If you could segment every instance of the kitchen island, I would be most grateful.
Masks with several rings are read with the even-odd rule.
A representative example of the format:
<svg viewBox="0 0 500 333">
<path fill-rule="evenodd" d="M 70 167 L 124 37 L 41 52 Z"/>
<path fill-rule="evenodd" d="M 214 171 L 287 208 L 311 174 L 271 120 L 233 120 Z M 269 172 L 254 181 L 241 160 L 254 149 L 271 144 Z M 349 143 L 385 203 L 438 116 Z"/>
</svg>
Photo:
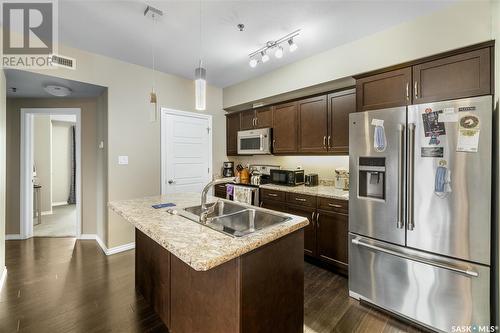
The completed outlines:
<svg viewBox="0 0 500 333">
<path fill-rule="evenodd" d="M 200 194 L 175 194 L 141 199 L 112 202 L 109 207 L 136 227 L 136 288 L 154 308 L 171 332 L 179 333 L 186 332 L 303 332 L 304 283 L 303 270 L 304 227 L 310 222 L 305 218 L 291 215 L 289 220 L 252 233 L 243 237 L 232 237 L 194 222 L 181 216 L 168 213 L 166 209 L 153 209 L 152 204 L 171 202 L 177 204 L 174 208 L 178 211 L 186 207 L 198 205 L 200 201 Z"/>
</svg>

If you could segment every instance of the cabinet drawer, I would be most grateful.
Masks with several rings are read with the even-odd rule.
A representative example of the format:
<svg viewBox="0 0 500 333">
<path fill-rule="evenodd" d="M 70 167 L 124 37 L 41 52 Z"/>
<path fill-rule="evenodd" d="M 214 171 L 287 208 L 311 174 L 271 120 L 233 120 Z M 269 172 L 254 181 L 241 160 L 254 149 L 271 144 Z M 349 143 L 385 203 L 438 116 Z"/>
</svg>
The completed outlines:
<svg viewBox="0 0 500 333">
<path fill-rule="evenodd" d="M 295 193 L 286 193 L 286 199 L 288 203 L 296 205 L 311 207 L 316 207 L 316 197 L 314 196 L 307 195 Z"/>
<path fill-rule="evenodd" d="M 286 193 L 282 191 L 273 190 L 267 189 L 260 189 L 260 192 L 261 200 L 268 200 L 279 201 L 284 202 L 285 200 Z"/>
<path fill-rule="evenodd" d="M 215 191 L 227 192 L 226 191 L 226 184 L 218 184 L 214 186 Z"/>
<path fill-rule="evenodd" d="M 318 208 L 324 210 L 337 212 L 347 214 L 348 212 L 348 202 L 347 200 L 343 200 L 328 198 L 319 197 L 318 200 Z"/>
</svg>

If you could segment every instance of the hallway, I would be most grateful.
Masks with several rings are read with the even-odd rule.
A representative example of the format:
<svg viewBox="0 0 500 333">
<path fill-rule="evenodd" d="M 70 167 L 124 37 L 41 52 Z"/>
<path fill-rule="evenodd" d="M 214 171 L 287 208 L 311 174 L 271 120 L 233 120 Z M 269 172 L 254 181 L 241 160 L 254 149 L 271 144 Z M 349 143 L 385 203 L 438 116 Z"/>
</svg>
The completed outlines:
<svg viewBox="0 0 500 333">
<path fill-rule="evenodd" d="M 41 224 L 35 224 L 37 221 L 36 217 L 34 220 L 33 233 L 35 237 L 61 237 L 76 236 L 76 205 L 72 205 L 52 206 L 52 214 L 48 215 L 42 215 L 41 220 Z"/>
</svg>

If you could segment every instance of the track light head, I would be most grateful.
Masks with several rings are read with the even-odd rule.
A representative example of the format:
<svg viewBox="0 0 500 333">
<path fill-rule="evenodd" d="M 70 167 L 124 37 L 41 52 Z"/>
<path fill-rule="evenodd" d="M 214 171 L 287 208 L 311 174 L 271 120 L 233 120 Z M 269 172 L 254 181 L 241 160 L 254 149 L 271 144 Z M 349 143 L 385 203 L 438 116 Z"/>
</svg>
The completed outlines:
<svg viewBox="0 0 500 333">
<path fill-rule="evenodd" d="M 290 52 L 292 52 L 296 51 L 298 47 L 296 43 L 294 43 L 293 38 L 292 38 L 288 40 L 289 48 Z"/>
<path fill-rule="evenodd" d="M 255 68 L 256 67 L 258 62 L 257 61 L 255 58 L 252 58 L 251 60 L 250 58 L 249 65 L 251 68 Z"/>
<path fill-rule="evenodd" d="M 276 50 L 274 56 L 275 54 L 275 57 L 279 59 L 283 57 L 283 48 L 280 46 L 278 46 Z"/>
<path fill-rule="evenodd" d="M 265 63 L 268 61 L 269 61 L 270 58 L 266 51 L 261 51 L 261 60 L 264 64 Z"/>
</svg>

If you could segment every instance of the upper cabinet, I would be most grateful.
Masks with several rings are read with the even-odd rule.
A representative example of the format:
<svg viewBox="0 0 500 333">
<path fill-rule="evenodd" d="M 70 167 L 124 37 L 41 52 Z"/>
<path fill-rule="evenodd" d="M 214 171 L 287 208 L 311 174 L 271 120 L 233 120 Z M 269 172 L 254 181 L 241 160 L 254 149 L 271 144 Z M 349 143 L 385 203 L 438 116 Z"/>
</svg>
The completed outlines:
<svg viewBox="0 0 500 333">
<path fill-rule="evenodd" d="M 328 122 L 328 118 L 327 99 L 325 95 L 305 99 L 298 101 L 298 152 L 306 153 L 323 152 L 327 152 Z"/>
<path fill-rule="evenodd" d="M 328 150 L 329 152 L 337 154 L 349 154 L 349 114 L 355 112 L 356 112 L 356 93 L 354 89 L 346 91 L 330 94 L 328 96 L 328 127 L 329 127 L 327 140 Z"/>
<path fill-rule="evenodd" d="M 297 102 L 292 102 L 290 103 L 280 104 L 275 106 L 273 112 L 273 153 L 297 153 Z"/>
<path fill-rule="evenodd" d="M 411 104 L 411 68 L 405 68 L 365 77 L 356 80 L 357 110 L 362 111 L 395 107 L 407 105 Z"/>
<path fill-rule="evenodd" d="M 457 51 L 449 52 L 444 55 L 439 55 L 415 61 L 402 68 L 375 74 L 357 77 L 356 84 L 356 94 L 357 110 L 362 111 L 395 107 L 409 105 L 485 95 L 492 93 L 491 46 L 480 45 Z"/>
<path fill-rule="evenodd" d="M 240 113 L 240 130 L 249 130 L 253 129 L 260 128 L 272 127 L 272 107 L 270 106 L 265 107 L 244 111 Z"/>
<path fill-rule="evenodd" d="M 491 88 L 490 49 L 486 48 L 428 62 L 413 66 L 413 75 L 414 87 L 413 96 L 414 103 L 423 103 L 490 94 Z"/>
<path fill-rule="evenodd" d="M 237 133 L 240 128 L 240 113 L 230 113 L 226 115 L 226 154 L 229 156 L 233 155 L 237 155 Z"/>
</svg>

